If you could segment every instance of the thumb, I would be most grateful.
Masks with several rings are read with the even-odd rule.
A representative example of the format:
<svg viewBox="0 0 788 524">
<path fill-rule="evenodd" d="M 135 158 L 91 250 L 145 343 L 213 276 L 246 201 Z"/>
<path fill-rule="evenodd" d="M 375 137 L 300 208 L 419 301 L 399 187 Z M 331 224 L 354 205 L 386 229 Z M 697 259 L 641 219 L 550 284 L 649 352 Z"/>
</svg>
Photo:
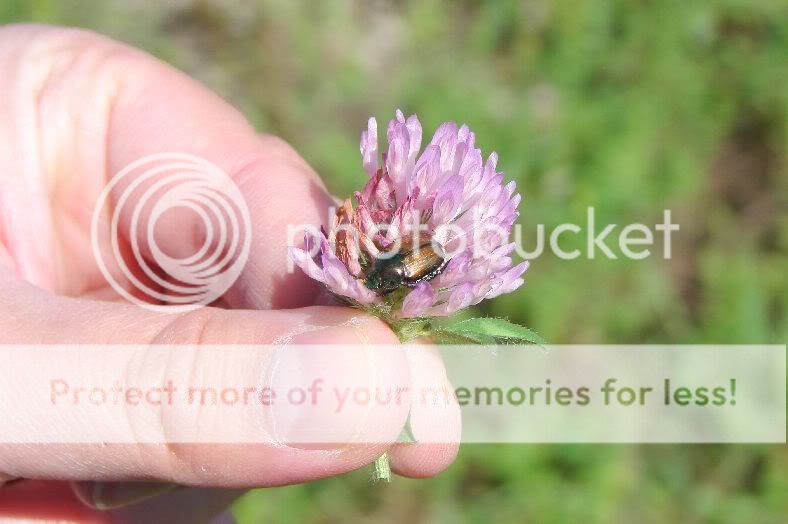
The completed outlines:
<svg viewBox="0 0 788 524">
<path fill-rule="evenodd" d="M 167 376 L 179 386 L 189 384 L 270 387 L 279 392 L 302 377 L 320 376 L 327 384 L 373 387 L 379 384 L 406 384 L 409 380 L 408 362 L 401 351 L 382 351 L 375 344 L 396 344 L 396 336 L 381 322 L 346 308 L 318 307 L 277 311 L 233 311 L 210 308 L 175 314 L 154 313 L 134 306 L 52 296 L 31 286 L 0 282 L 0 292 L 15 299 L 0 305 L 0 350 L 4 363 L 0 373 L 0 473 L 15 477 L 73 480 L 147 480 L 185 484 L 235 487 L 279 485 L 336 475 L 371 462 L 395 441 L 408 415 L 407 402 L 385 407 L 357 404 L 339 413 L 328 410 L 325 402 L 308 411 L 307 421 L 297 411 L 252 403 L 248 406 L 222 409 L 222 405 L 178 403 L 138 404 L 99 402 L 91 396 L 93 388 L 110 388 L 116 380 L 125 386 L 157 386 Z M 337 350 L 305 353 L 303 344 L 334 344 Z M 211 344 L 229 343 L 249 345 L 211 350 Z M 60 379 L 59 390 L 52 390 L 53 379 Z M 263 346 L 272 343 L 289 345 Z"/>
</svg>

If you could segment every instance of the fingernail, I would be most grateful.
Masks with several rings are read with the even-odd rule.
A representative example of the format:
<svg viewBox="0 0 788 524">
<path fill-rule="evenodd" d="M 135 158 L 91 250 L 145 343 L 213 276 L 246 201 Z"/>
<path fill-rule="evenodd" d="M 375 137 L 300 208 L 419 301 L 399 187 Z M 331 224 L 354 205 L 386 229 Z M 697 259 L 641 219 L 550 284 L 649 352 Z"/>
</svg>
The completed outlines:
<svg viewBox="0 0 788 524">
<path fill-rule="evenodd" d="M 74 492 L 83 503 L 91 507 L 101 510 L 110 510 L 130 505 L 155 496 L 169 492 L 178 487 L 176 484 L 147 482 L 78 482 L 73 484 Z"/>
<path fill-rule="evenodd" d="M 272 367 L 270 383 L 276 397 L 271 410 L 273 436 L 281 443 L 291 447 L 306 449 L 336 449 L 359 443 L 368 444 L 391 443 L 396 439 L 407 417 L 409 406 L 408 386 L 409 376 L 406 356 L 395 346 L 369 343 L 373 335 L 367 332 L 364 322 L 299 334 L 289 345 L 279 348 Z"/>
<path fill-rule="evenodd" d="M 433 443 L 458 443 L 461 436 L 461 411 L 455 395 L 455 390 L 448 378 L 445 367 L 438 348 L 434 345 L 422 344 L 408 344 L 404 348 L 410 367 L 413 387 L 428 394 L 419 395 L 417 400 L 412 404 L 408 423 L 409 434 L 415 441 L 422 444 Z"/>
</svg>

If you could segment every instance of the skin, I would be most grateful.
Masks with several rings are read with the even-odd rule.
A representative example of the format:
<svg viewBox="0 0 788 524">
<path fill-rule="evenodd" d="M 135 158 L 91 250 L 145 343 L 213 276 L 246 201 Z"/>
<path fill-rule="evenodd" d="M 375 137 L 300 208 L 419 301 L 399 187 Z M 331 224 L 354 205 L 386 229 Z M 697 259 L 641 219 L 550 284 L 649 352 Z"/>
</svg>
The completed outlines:
<svg viewBox="0 0 788 524">
<path fill-rule="evenodd" d="M 0 115 L 0 240 L 0 344 L 76 343 L 195 344 L 269 343 L 287 338 L 302 343 L 396 343 L 396 337 L 382 322 L 351 309 L 326 305 L 318 286 L 299 272 L 286 271 L 286 224 L 318 224 L 325 220 L 327 207 L 333 203 L 319 177 L 292 148 L 278 138 L 258 134 L 241 114 L 209 90 L 155 58 L 94 33 L 64 28 L 25 25 L 0 27 Z M 272 443 L 249 445 L 181 445 L 175 448 L 137 445 L 16 445 L 0 443 L 0 518 L 73 520 L 97 522 L 145 520 L 176 522 L 210 521 L 247 488 L 291 484 L 339 474 L 368 465 L 391 444 L 355 444 L 333 449 L 304 449 Z M 249 261 L 237 281 L 215 306 L 186 313 L 157 313 L 120 300 L 107 284 L 92 256 L 89 221 L 98 196 L 111 176 L 142 156 L 162 152 L 182 152 L 211 161 L 232 177 L 249 205 L 253 234 Z M 401 475 L 424 478 L 441 472 L 456 458 L 460 418 L 453 412 L 443 420 L 414 408 L 410 415 L 414 433 L 427 432 L 446 444 L 397 444 L 389 449 L 393 471 Z M 194 215 L 170 213 L 157 226 L 156 239 L 172 255 L 193 254 L 202 242 Z M 401 367 L 411 370 L 412 380 L 447 380 L 437 352 L 429 347 Z M 122 216 L 120 237 L 128 243 L 130 216 Z M 366 425 L 386 424 L 371 414 Z M 337 362 L 335 372 L 342 373 L 347 363 Z M 109 238 L 102 238 L 102 248 L 109 249 Z M 0 383 L 0 403 L 7 397 Z M 77 421 L 59 420 L 53 423 L 68 425 Z"/>
</svg>

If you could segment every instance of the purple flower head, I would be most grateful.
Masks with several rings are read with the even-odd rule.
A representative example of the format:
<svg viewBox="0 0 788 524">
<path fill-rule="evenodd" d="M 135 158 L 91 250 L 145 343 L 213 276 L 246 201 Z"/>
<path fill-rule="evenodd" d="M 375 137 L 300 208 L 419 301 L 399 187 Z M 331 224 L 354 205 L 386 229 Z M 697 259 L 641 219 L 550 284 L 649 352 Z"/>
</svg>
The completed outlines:
<svg viewBox="0 0 788 524">
<path fill-rule="evenodd" d="M 503 186 L 503 173 L 496 171 L 497 155 L 493 152 L 484 163 L 480 150 L 475 147 L 475 136 L 466 125 L 459 127 L 452 121 L 442 124 L 421 154 L 422 130 L 416 114 L 406 118 L 399 109 L 387 129 L 388 150 L 378 159 L 377 121 L 372 117 L 361 137 L 361 155 L 369 180 L 361 191 L 355 193 L 356 208 L 348 198 L 338 210 L 329 231 L 316 236 L 307 235 L 304 249 L 290 247 L 290 258 L 310 277 L 323 283 L 333 293 L 361 305 L 388 304 L 396 308 L 394 315 L 400 318 L 445 316 L 493 297 L 513 291 L 523 284 L 522 276 L 528 267 L 528 261 L 513 266 L 510 255 L 515 246 L 509 239 L 520 199 L 513 181 Z"/>
</svg>

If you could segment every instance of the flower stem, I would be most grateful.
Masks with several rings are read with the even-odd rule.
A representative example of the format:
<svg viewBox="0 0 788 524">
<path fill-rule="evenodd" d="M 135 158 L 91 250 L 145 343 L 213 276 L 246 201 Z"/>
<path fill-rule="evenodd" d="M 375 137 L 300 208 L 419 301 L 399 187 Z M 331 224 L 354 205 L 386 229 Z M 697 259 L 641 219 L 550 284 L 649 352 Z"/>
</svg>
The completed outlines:
<svg viewBox="0 0 788 524">
<path fill-rule="evenodd" d="M 372 482 L 376 483 L 380 481 L 391 482 L 391 471 L 388 456 L 386 452 L 375 461 L 374 466 L 372 477 Z"/>
<path fill-rule="evenodd" d="M 431 324 L 429 319 L 407 319 L 394 322 L 386 319 L 387 323 L 397 335 L 399 339 L 403 343 L 427 334 L 430 332 Z M 377 482 L 382 481 L 387 482 L 391 482 L 391 472 L 388 455 L 385 453 L 375 461 L 372 476 L 372 482 Z"/>
</svg>

